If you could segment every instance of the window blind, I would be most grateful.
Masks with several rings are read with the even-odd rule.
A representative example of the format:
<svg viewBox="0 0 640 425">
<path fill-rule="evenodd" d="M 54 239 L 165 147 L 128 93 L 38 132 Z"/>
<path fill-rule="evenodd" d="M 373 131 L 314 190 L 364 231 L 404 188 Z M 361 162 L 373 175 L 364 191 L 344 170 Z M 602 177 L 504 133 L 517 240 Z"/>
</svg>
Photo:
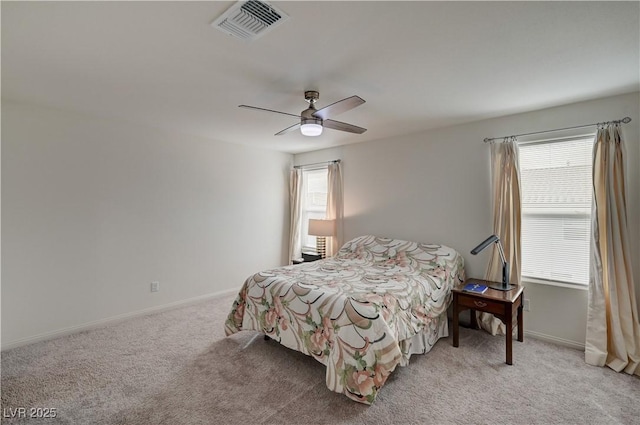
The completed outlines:
<svg viewBox="0 0 640 425">
<path fill-rule="evenodd" d="M 520 145 L 520 163 L 522 198 L 522 233 L 521 238 L 522 260 L 522 276 L 576 284 L 588 285 L 589 277 L 591 208 L 592 194 L 592 151 L 594 140 L 593 135 L 579 138 L 555 140 Z"/>
</svg>

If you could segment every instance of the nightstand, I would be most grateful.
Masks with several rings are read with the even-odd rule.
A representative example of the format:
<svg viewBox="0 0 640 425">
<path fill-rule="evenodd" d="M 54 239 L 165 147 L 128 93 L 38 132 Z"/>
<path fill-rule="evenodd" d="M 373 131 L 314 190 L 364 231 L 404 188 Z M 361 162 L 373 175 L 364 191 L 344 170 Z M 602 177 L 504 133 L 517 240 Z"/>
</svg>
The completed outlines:
<svg viewBox="0 0 640 425">
<path fill-rule="evenodd" d="M 302 258 L 300 259 L 296 259 L 292 260 L 293 265 L 294 264 L 298 264 L 307 263 L 319 260 L 321 259 L 321 255 L 302 253 Z"/>
<path fill-rule="evenodd" d="M 312 254 L 304 253 L 303 251 L 302 256 L 302 257 L 305 263 L 316 261 L 322 259 L 321 255 Z"/>
<path fill-rule="evenodd" d="M 523 286 L 517 285 L 511 291 L 502 291 L 490 288 L 482 294 L 463 291 L 462 288 L 467 284 L 472 282 L 487 285 L 500 283 L 470 278 L 461 285 L 453 288 L 453 347 L 459 347 L 459 313 L 470 308 L 471 324 L 472 328 L 479 329 L 475 313 L 477 311 L 490 313 L 499 318 L 506 326 L 506 363 L 512 365 L 513 322 L 517 319 L 517 340 L 523 343 Z"/>
</svg>

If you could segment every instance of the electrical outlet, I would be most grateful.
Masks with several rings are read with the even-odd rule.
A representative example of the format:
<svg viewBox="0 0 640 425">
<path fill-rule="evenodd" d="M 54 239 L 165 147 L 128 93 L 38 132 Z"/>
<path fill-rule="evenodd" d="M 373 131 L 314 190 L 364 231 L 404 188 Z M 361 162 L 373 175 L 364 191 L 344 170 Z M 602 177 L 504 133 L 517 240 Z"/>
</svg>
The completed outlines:
<svg viewBox="0 0 640 425">
<path fill-rule="evenodd" d="M 151 292 L 157 292 L 159 291 L 159 287 L 160 283 L 158 281 L 155 281 L 151 282 Z"/>
<path fill-rule="evenodd" d="M 523 310 L 526 311 L 530 311 L 530 300 L 528 299 L 524 299 L 523 306 Z"/>
</svg>

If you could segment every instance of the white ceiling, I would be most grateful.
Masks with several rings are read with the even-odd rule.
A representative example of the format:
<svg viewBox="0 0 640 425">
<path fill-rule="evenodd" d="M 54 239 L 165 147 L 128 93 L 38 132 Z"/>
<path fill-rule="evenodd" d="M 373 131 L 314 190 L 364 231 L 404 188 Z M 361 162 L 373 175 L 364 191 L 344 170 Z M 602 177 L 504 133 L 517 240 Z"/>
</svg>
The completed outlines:
<svg viewBox="0 0 640 425">
<path fill-rule="evenodd" d="M 252 43 L 230 37 L 208 25 L 234 2 L 2 2 L 2 98 L 136 122 L 159 128 L 234 143 L 250 144 L 293 153 L 371 140 L 638 90 L 640 82 L 639 2 L 272 2 L 291 17 L 281 26 Z M 303 90 L 320 90 L 318 108 L 357 93 L 368 103 L 333 118 L 369 129 L 362 136 L 327 129 L 319 138 L 308 138 L 295 133 L 275 137 L 274 133 L 295 123 L 295 119 L 237 108 L 241 103 L 298 114 L 306 107 Z"/>
</svg>

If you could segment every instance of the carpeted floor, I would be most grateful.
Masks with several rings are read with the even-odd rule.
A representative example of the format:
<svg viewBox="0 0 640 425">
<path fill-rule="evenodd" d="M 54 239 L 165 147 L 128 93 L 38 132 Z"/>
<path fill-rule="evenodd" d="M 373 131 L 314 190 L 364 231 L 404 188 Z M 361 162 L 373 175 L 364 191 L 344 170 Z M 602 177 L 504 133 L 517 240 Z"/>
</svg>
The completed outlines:
<svg viewBox="0 0 640 425">
<path fill-rule="evenodd" d="M 594 424 L 640 424 L 640 378 L 586 365 L 582 352 L 527 338 L 524 343 L 514 342 L 514 366 L 504 364 L 504 338 L 461 328 L 460 348 L 451 347 L 451 337 L 439 341 L 430 353 L 413 357 L 409 366 L 397 369 L 382 389 L 374 405 L 367 407 L 328 390 L 324 383 L 324 367 L 311 358 L 290 350 L 253 332 L 243 332 L 228 338 L 224 338 L 223 323 L 234 297 L 229 296 L 7 351 L 2 353 L 2 424 L 205 424 Z M 12 409 L 28 408 L 56 408 L 56 419 L 11 418 Z"/>
</svg>

